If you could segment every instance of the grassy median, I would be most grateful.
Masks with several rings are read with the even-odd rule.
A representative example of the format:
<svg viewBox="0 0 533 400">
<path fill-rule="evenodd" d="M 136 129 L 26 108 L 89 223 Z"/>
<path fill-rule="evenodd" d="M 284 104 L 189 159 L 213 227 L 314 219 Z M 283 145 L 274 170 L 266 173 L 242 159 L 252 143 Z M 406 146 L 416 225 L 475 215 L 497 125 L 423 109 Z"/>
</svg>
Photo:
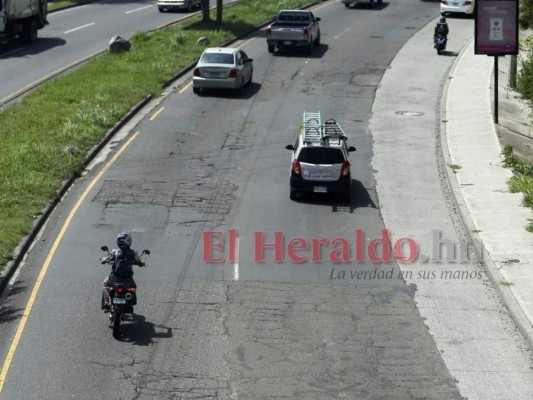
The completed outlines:
<svg viewBox="0 0 533 400">
<path fill-rule="evenodd" d="M 131 52 L 119 54 L 106 53 L 65 76 L 43 85 L 20 101 L 0 113 L 0 140 L 2 147 L 0 154 L 0 263 L 1 270 L 11 258 L 15 248 L 22 238 L 29 233 L 34 221 L 58 191 L 64 181 L 74 174 L 80 173 L 84 166 L 84 159 L 89 150 L 100 141 L 108 130 L 136 104 L 149 94 L 158 95 L 162 92 L 162 84 L 184 67 L 198 58 L 205 47 L 197 44 L 199 37 L 208 36 L 211 46 L 216 46 L 269 20 L 281 9 L 297 8 L 309 3 L 309 0 L 246 0 L 238 4 L 224 7 L 223 24 L 218 26 L 214 23 L 202 23 L 200 15 L 174 26 L 152 33 L 137 33 L 131 40 Z M 211 18 L 215 20 L 215 11 L 211 10 Z"/>
</svg>

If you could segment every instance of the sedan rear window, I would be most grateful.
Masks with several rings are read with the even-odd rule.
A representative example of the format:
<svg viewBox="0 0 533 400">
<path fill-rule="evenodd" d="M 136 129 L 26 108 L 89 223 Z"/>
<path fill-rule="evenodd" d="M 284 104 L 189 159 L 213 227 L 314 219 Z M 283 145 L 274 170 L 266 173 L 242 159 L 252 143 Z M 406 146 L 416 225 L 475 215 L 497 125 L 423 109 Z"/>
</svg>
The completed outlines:
<svg viewBox="0 0 533 400">
<path fill-rule="evenodd" d="M 207 63 L 228 64 L 233 65 L 234 63 L 234 59 L 233 54 L 215 53 L 205 53 L 202 57 L 200 61 L 203 63 Z"/>
<path fill-rule="evenodd" d="M 303 148 L 300 153 L 298 157 L 298 161 L 305 163 L 314 164 L 342 164 L 345 160 L 342 152 L 340 149 L 326 148 L 316 147 L 318 148 L 311 147 L 307 148 Z"/>
</svg>

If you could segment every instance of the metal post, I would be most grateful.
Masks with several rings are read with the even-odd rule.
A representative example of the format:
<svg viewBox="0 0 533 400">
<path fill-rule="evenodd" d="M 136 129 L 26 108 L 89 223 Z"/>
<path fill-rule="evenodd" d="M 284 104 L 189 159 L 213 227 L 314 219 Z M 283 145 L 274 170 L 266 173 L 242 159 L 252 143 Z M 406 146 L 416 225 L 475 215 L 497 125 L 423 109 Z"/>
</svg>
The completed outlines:
<svg viewBox="0 0 533 400">
<path fill-rule="evenodd" d="M 508 84 L 511 89 L 515 90 L 517 86 L 517 55 L 511 55 L 510 57 L 509 72 L 509 80 Z"/>
<path fill-rule="evenodd" d="M 498 56 L 494 56 L 494 123 L 498 124 L 498 84 L 499 86 L 498 79 L 499 72 L 498 67 Z"/>
</svg>

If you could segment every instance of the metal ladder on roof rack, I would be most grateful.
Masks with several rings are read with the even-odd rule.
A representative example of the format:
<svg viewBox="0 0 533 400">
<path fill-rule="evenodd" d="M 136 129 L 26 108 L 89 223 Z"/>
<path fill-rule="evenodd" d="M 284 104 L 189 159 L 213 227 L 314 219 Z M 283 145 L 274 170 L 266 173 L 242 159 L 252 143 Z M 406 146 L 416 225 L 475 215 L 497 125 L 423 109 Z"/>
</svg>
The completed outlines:
<svg viewBox="0 0 533 400">
<path fill-rule="evenodd" d="M 320 112 L 304 112 L 303 117 L 303 124 L 302 129 L 303 139 L 305 143 L 321 142 L 323 134 L 321 121 L 321 117 Z"/>
<path fill-rule="evenodd" d="M 329 119 L 325 121 L 323 128 L 323 134 L 322 139 L 325 140 L 335 139 L 342 140 L 347 140 L 347 137 L 343 130 L 337 122 L 333 119 Z"/>
</svg>

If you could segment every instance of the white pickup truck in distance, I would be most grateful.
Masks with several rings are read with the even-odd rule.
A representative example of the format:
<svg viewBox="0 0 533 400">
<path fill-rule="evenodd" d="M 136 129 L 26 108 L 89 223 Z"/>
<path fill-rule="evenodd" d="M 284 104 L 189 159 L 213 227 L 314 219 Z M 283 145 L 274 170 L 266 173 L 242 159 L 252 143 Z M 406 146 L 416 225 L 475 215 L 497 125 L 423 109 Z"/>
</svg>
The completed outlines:
<svg viewBox="0 0 533 400">
<path fill-rule="evenodd" d="M 283 48 L 296 47 L 304 47 L 310 54 L 315 46 L 320 45 L 320 31 L 319 24 L 320 18 L 315 17 L 311 11 L 307 10 L 281 10 L 273 23 L 268 26 L 266 31 L 267 39 L 268 51 L 272 53 Z"/>
</svg>

